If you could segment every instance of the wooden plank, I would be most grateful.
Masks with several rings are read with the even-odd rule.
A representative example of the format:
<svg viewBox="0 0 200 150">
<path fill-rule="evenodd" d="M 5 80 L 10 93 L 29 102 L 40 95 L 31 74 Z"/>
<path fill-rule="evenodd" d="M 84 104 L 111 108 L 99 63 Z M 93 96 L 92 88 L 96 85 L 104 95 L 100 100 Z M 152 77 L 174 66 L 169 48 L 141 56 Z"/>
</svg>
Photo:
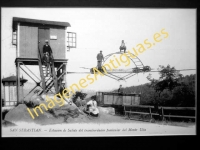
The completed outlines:
<svg viewBox="0 0 200 150">
<path fill-rule="evenodd" d="M 114 103 L 112 104 L 117 105 L 122 105 L 123 97 L 124 96 L 114 96 L 114 101 L 113 99 Z"/>
<path fill-rule="evenodd" d="M 22 62 L 26 65 L 38 65 L 38 60 L 39 62 L 38 55 L 37 58 L 16 58 L 15 60 L 16 64 L 18 62 Z M 54 64 L 57 65 L 61 64 L 62 63 L 67 63 L 68 61 L 68 59 L 54 59 Z"/>
<path fill-rule="evenodd" d="M 30 46 L 31 44 L 31 56 L 32 54 L 31 58 L 37 57 L 38 55 L 38 27 L 30 27 L 31 33 L 30 37 L 31 36 L 30 42 L 31 40 Z"/>
<path fill-rule="evenodd" d="M 131 97 L 132 96 L 123 96 L 123 105 L 131 105 L 131 99 L 132 101 Z"/>
<path fill-rule="evenodd" d="M 157 113 L 150 113 L 153 115 L 160 115 Z"/>
<path fill-rule="evenodd" d="M 52 68 L 52 74 L 53 74 L 53 82 L 54 82 L 54 87 L 55 87 L 55 94 L 57 94 L 59 92 L 59 89 L 58 89 L 58 79 L 57 79 L 57 76 L 55 71 L 55 67 L 54 67 L 54 58 L 53 58 L 52 66 L 50 65 L 51 68 Z M 53 56 L 52 56 L 53 57 Z"/>
<path fill-rule="evenodd" d="M 132 111 L 125 110 L 125 112 L 130 113 Z"/>
<path fill-rule="evenodd" d="M 149 114 L 151 113 L 138 112 L 136 112 L 129 110 L 131 111 L 124 111 L 127 113 L 133 113 L 140 114 L 144 114 L 157 115 L 158 116 L 160 114 L 154 113 Z"/>
<path fill-rule="evenodd" d="M 140 104 L 140 96 L 135 96 L 135 104 L 138 105 Z"/>
<path fill-rule="evenodd" d="M 63 59 L 67 56 L 64 55 L 66 55 L 65 44 L 65 29 L 62 29 L 50 28 L 50 36 L 55 36 L 58 38 L 56 39 L 50 39 L 50 43 L 53 53 L 55 59 Z"/>
<path fill-rule="evenodd" d="M 42 82 L 42 86 L 44 94 L 45 94 L 46 84 L 45 83 L 45 79 L 42 67 L 41 56 L 39 46 L 38 47 L 38 61 L 40 73 L 41 78 Z"/>
<path fill-rule="evenodd" d="M 111 95 L 104 95 L 104 104 L 111 104 L 109 105 L 113 104 L 113 96 Z"/>
<path fill-rule="evenodd" d="M 196 110 L 196 108 L 194 107 L 162 107 L 163 109 L 170 110 Z"/>
<path fill-rule="evenodd" d="M 164 115 L 164 117 L 170 117 L 183 118 L 197 118 L 194 116 L 184 116 L 172 115 Z"/>
<path fill-rule="evenodd" d="M 122 105 L 128 107 L 132 107 L 145 108 L 154 108 L 154 106 L 146 105 Z"/>
<path fill-rule="evenodd" d="M 38 43 L 38 29 L 37 27 L 21 26 L 20 27 L 20 39 L 19 44 L 20 42 L 20 49 L 19 47 L 20 53 L 19 51 L 20 57 L 29 58 L 36 58 L 38 53 L 37 51 Z"/>
<path fill-rule="evenodd" d="M 17 81 L 17 103 L 21 102 L 20 101 L 20 91 L 19 93 L 20 87 L 20 75 L 19 64 L 20 66 L 19 62 L 17 62 L 16 67 Z"/>
<path fill-rule="evenodd" d="M 162 109 L 175 110 L 196 110 L 196 108 L 194 107 L 163 107 L 159 106 L 159 109 L 164 108 Z M 145 108 L 156 108 L 154 106 L 146 105 L 130 105 L 132 106 L 128 105 L 122 105 L 128 107 L 132 107 Z"/>
<path fill-rule="evenodd" d="M 113 96 L 111 95 L 105 95 L 106 99 L 106 104 L 113 104 Z"/>
<path fill-rule="evenodd" d="M 4 96 L 5 100 L 4 98 L 4 104 L 5 106 L 9 106 L 9 86 L 6 85 L 4 88 L 5 88 L 5 98 Z"/>
<path fill-rule="evenodd" d="M 124 107 L 124 111 L 125 113 L 140 114 L 150 114 L 152 119 L 152 115 L 160 115 L 157 113 L 153 113 L 151 112 L 151 108 L 154 108 L 154 106 L 149 106 L 133 105 L 134 106 L 127 105 L 123 105 Z M 164 108 L 169 108 L 167 107 L 161 107 L 162 115 L 161 113 L 163 120 L 165 116 L 166 117 L 170 117 L 183 118 L 197 118 L 194 116 L 186 116 L 170 115 L 164 115 Z M 151 113 L 141 112 L 136 112 L 129 110 L 131 111 L 126 110 L 126 108 L 132 108 L 132 107 L 147 108 L 149 108 L 149 112 Z M 187 107 L 175 107 L 174 111 L 175 110 L 195 110 L 195 108 Z M 170 107 L 170 109 L 172 108 L 174 107 Z"/>
<path fill-rule="evenodd" d="M 128 111 L 125 112 L 133 113 L 134 115 L 134 113 L 137 114 L 149 114 L 151 113 L 140 112 Z"/>
<path fill-rule="evenodd" d="M 145 122 L 149 122 L 149 120 L 140 119 L 132 118 L 128 118 L 131 120 L 141 121 Z"/>
<path fill-rule="evenodd" d="M 103 93 L 105 95 L 117 95 L 118 97 L 119 93 L 106 92 L 100 92 Z M 137 94 L 129 94 L 125 93 L 127 94 L 122 94 L 122 96 L 135 96 Z"/>
<path fill-rule="evenodd" d="M 62 70 L 63 72 L 67 72 L 67 65 L 65 64 L 63 64 Z M 67 87 L 67 73 L 66 73 L 63 78 L 64 78 L 65 83 L 65 87 Z"/>
<path fill-rule="evenodd" d="M 164 111 L 162 106 L 161 110 L 162 114 L 161 113 L 162 117 L 162 120 L 164 120 Z"/>
<path fill-rule="evenodd" d="M 135 95 L 131 96 L 131 105 L 135 105 L 135 96 L 133 96 Z"/>
<path fill-rule="evenodd" d="M 151 108 L 149 108 L 151 119 L 152 117 Z"/>
<path fill-rule="evenodd" d="M 19 35 L 20 41 L 19 39 L 19 44 L 20 46 L 18 50 L 19 52 L 19 57 L 25 57 L 26 56 L 25 51 L 26 53 L 26 26 L 19 26 L 19 31 L 20 29 Z"/>
<path fill-rule="evenodd" d="M 25 18 L 13 17 L 13 21 L 14 25 L 19 22 L 24 23 L 36 24 L 49 25 L 59 26 L 66 27 L 71 27 L 71 26 L 68 22 L 64 22 L 50 21 L 34 19 Z"/>
</svg>

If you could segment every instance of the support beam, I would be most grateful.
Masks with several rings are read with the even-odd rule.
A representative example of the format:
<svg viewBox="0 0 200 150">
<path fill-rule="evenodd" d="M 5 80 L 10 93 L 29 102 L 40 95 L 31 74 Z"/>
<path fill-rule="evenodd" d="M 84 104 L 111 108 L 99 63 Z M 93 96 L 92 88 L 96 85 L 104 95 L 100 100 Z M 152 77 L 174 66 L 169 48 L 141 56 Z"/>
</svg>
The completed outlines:
<svg viewBox="0 0 200 150">
<path fill-rule="evenodd" d="M 28 67 L 22 62 L 20 63 L 24 65 L 23 66 L 27 68 L 38 80 L 40 80 Z"/>
<path fill-rule="evenodd" d="M 22 97 L 21 95 L 22 99 L 22 103 L 24 103 L 24 93 L 23 89 L 24 91 L 23 86 L 25 85 L 22 85 L 21 89 L 22 87 Z"/>
<path fill-rule="evenodd" d="M 18 61 L 16 64 L 16 69 L 17 83 L 17 103 L 21 102 L 20 101 L 20 90 L 19 92 L 20 88 L 20 72 L 19 65 L 20 65 Z"/>
<path fill-rule="evenodd" d="M 39 82 L 36 81 L 34 81 L 36 80 L 32 78 L 21 66 L 20 67 L 31 79 L 37 84 Z"/>
<path fill-rule="evenodd" d="M 58 80 L 66 80 L 66 77 L 63 76 L 66 74 L 66 66 L 67 60 L 65 59 L 56 59 L 55 65 L 57 70 L 55 71 L 54 69 L 54 79 L 51 78 L 53 77 L 48 78 L 45 82 L 45 80 L 40 80 L 43 78 L 41 77 L 41 79 L 36 76 L 33 71 L 30 70 L 27 65 L 38 65 L 39 62 L 39 66 L 41 65 L 39 68 L 42 72 L 42 65 L 38 60 L 42 58 L 40 56 L 39 59 L 33 58 L 16 58 L 15 62 L 16 66 L 17 82 L 17 86 L 16 90 L 17 96 L 17 102 L 19 103 L 21 99 L 20 98 L 20 67 L 36 84 L 36 86 L 31 90 L 30 91 L 25 97 L 23 95 L 23 99 L 24 98 L 29 94 L 35 89 L 39 86 L 40 87 L 43 89 L 47 89 L 43 87 L 42 86 L 45 86 L 46 88 L 47 81 L 52 80 L 48 85 L 49 85 L 51 89 L 54 84 L 56 86 L 55 91 L 58 87 L 57 82 L 57 80 L 55 84 L 55 77 Z M 48 90 L 42 90 L 40 94 L 45 93 L 47 91 L 52 91 L 52 90 L 48 88 Z M 37 82 L 35 79 L 36 78 L 41 81 Z M 40 76 L 45 76 L 44 75 L 44 74 L 40 74 Z M 40 83 L 44 83 L 42 85 L 41 87 Z M 22 67 L 22 64 L 25 67 L 25 68 Z M 25 70 L 26 67 L 27 70 Z M 35 78 L 32 77 L 34 76 Z M 62 68 L 62 72 L 61 70 Z M 28 73 L 27 71 L 28 69 Z"/>
<path fill-rule="evenodd" d="M 65 82 L 65 87 L 67 87 L 67 79 L 66 81 L 67 74 L 66 70 L 67 66 L 65 63 L 62 68 L 63 72 L 66 72 L 66 75 L 65 73 L 63 77 Z"/>
</svg>

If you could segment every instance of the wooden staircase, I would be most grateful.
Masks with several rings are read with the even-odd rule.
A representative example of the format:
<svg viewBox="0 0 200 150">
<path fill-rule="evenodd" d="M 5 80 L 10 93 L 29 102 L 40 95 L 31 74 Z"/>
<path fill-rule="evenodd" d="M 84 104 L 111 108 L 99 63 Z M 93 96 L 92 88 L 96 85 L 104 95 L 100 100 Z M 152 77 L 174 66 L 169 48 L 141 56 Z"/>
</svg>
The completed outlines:
<svg viewBox="0 0 200 150">
<path fill-rule="evenodd" d="M 51 71 L 51 75 L 50 72 L 49 67 L 46 73 L 46 67 L 43 65 L 41 56 L 40 49 L 38 49 L 39 53 L 38 54 L 39 67 L 40 73 L 42 84 L 42 89 L 44 89 L 37 94 L 41 95 L 43 93 L 45 94 L 49 92 L 50 91 L 54 93 L 54 94 L 58 93 L 58 80 L 55 69 L 54 65 L 54 61 L 52 61 L 52 65 L 50 65 Z"/>
</svg>

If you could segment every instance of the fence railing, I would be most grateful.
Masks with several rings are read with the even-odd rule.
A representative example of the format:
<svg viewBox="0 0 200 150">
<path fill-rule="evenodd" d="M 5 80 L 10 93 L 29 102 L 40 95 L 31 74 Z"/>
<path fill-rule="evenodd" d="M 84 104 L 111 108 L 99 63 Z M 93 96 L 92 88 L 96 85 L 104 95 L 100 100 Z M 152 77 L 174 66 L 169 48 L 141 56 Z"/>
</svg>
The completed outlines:
<svg viewBox="0 0 200 150">
<path fill-rule="evenodd" d="M 161 116 L 163 120 L 164 119 L 167 117 L 170 118 L 176 117 L 174 118 L 189 118 L 194 119 L 196 118 L 194 114 L 194 116 L 189 116 L 177 115 L 169 114 L 165 114 L 165 111 L 163 110 L 191 110 L 196 111 L 196 108 L 194 107 L 164 107 L 160 106 L 156 109 L 154 106 L 146 105 L 123 105 L 124 109 L 125 116 L 129 116 L 130 118 L 130 114 L 143 114 L 150 115 L 150 118 L 153 119 L 153 116 L 156 115 Z M 137 107 L 138 108 L 148 108 L 148 111 L 135 111 L 132 109 Z M 154 112 L 151 111 L 154 110 Z"/>
<path fill-rule="evenodd" d="M 17 101 L 3 101 L 3 106 L 13 106 L 17 105 Z"/>
</svg>

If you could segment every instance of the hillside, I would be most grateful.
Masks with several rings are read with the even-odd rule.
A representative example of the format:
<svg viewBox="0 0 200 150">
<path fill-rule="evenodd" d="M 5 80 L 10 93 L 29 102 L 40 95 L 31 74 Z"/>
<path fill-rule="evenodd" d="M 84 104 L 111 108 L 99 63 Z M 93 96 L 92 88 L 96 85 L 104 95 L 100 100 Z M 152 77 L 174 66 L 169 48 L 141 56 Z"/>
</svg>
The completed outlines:
<svg viewBox="0 0 200 150">
<path fill-rule="evenodd" d="M 165 90 L 162 92 L 160 97 L 157 96 L 157 94 L 154 89 L 150 86 L 150 83 L 148 83 L 138 86 L 134 86 L 123 88 L 124 93 L 141 93 L 141 104 L 147 105 L 153 105 L 155 102 L 155 100 L 159 102 L 161 104 L 159 105 L 168 106 L 175 106 L 190 107 L 194 107 L 195 105 L 195 84 L 196 76 L 195 74 L 191 74 L 184 77 L 179 78 L 178 80 L 180 84 L 179 86 L 175 87 L 173 91 Z M 117 89 L 112 92 L 116 92 L 119 90 Z"/>
</svg>

